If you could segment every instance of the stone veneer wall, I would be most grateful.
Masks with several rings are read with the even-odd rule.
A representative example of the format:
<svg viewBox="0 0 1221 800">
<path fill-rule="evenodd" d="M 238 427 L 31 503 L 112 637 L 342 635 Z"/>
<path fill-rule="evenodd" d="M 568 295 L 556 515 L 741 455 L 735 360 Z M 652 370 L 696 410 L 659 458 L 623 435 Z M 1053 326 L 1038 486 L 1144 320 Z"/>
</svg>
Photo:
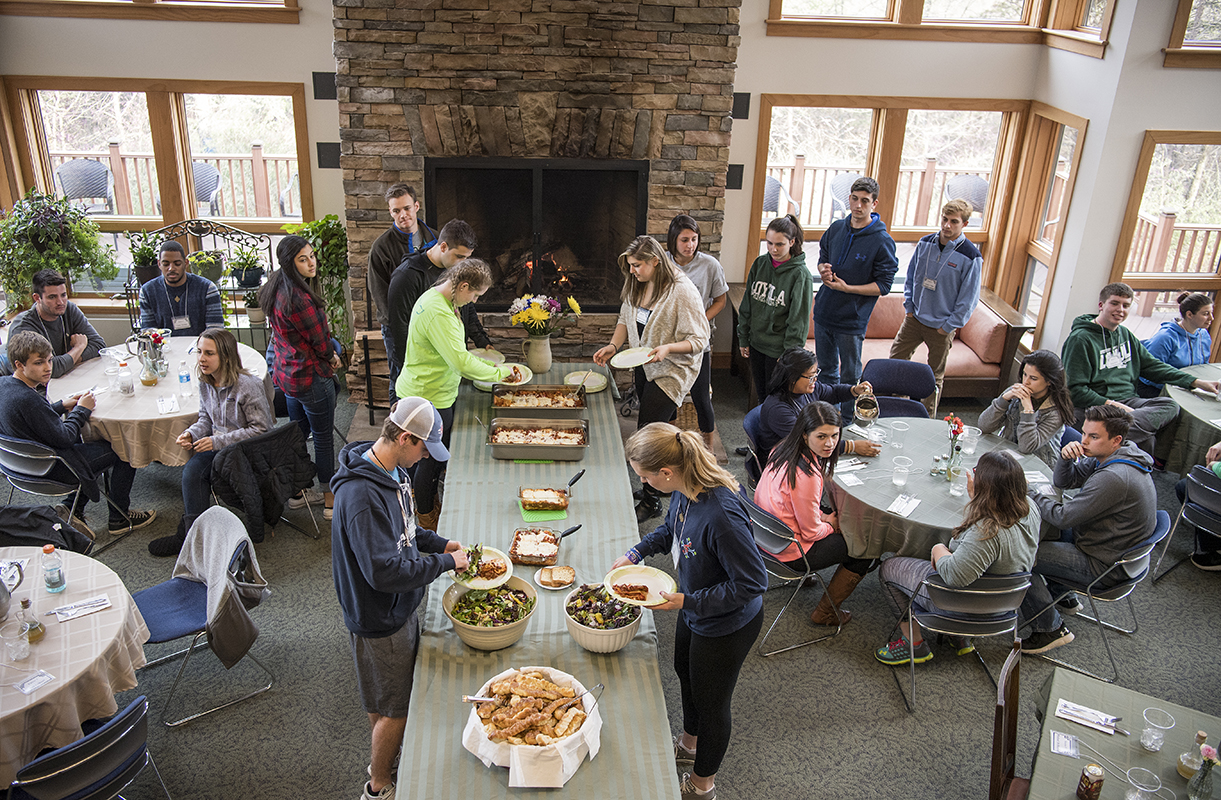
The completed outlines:
<svg viewBox="0 0 1221 800">
<path fill-rule="evenodd" d="M 341 142 L 353 310 L 358 331 L 372 327 L 366 292 L 365 269 L 369 246 L 391 223 L 382 192 L 391 182 L 404 181 L 423 191 L 424 156 L 483 156 L 650 159 L 647 231 L 663 241 L 671 217 L 688 212 L 701 223 L 704 250 L 720 252 L 740 0 L 646 0 L 642 2 L 601 2 L 597 0 L 333 0 Z M 558 358 L 584 358 L 610 339 L 615 315 L 592 313 L 567 330 L 555 349 Z M 505 315 L 488 314 L 484 324 L 510 355 L 523 332 L 509 326 Z"/>
</svg>

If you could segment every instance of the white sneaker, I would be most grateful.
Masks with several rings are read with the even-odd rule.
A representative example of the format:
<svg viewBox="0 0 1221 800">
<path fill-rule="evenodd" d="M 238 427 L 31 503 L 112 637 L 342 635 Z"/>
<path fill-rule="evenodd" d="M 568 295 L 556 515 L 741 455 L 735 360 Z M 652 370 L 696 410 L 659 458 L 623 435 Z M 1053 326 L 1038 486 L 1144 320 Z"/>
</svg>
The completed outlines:
<svg viewBox="0 0 1221 800">
<path fill-rule="evenodd" d="M 383 785 L 383 789 L 374 794 L 370 783 L 366 782 L 360 800 L 393 800 L 396 792 L 396 785 L 392 782 Z"/>
<path fill-rule="evenodd" d="M 291 498 L 287 501 L 287 507 L 294 509 L 302 508 L 308 505 L 317 505 L 322 503 L 324 499 L 323 493 L 313 488 L 309 488 L 300 492 L 295 496 Z"/>
</svg>

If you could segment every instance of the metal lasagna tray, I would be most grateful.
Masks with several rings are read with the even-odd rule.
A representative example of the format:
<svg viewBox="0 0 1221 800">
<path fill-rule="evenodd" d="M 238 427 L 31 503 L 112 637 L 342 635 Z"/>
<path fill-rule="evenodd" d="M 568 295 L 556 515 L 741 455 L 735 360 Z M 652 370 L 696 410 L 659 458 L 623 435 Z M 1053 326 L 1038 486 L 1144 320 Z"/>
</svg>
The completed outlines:
<svg viewBox="0 0 1221 800">
<path fill-rule="evenodd" d="M 587 416 L 588 405 L 585 387 L 565 385 L 533 385 L 495 384 L 492 391 L 492 408 L 495 416 L 517 418 L 526 417 L 535 418 L 542 414 L 554 419 L 581 419 Z M 578 404 L 573 407 L 533 406 L 504 406 L 496 405 L 496 398 L 519 393 L 537 393 L 539 392 L 554 393 L 574 396 Z"/>
<path fill-rule="evenodd" d="M 491 448 L 493 458 L 505 460 L 533 460 L 578 461 L 583 459 L 589 446 L 589 422 L 585 419 L 541 418 L 505 418 L 497 417 L 492 419 L 488 429 L 487 443 Z M 584 444 L 578 445 L 554 444 L 498 444 L 493 442 L 493 438 L 497 432 L 503 429 L 533 429 L 535 428 L 549 428 L 566 430 L 579 429 L 583 432 Z"/>
</svg>

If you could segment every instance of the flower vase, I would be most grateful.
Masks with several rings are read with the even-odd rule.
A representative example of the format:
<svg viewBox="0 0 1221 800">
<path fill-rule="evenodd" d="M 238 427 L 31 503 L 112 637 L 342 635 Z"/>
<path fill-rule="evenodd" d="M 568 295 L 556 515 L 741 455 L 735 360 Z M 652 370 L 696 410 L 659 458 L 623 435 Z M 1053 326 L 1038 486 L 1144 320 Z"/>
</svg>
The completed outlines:
<svg viewBox="0 0 1221 800">
<path fill-rule="evenodd" d="M 949 458 L 945 474 L 947 482 L 953 482 L 955 475 L 962 471 L 962 454 L 960 449 L 958 449 L 958 438 L 951 435 L 949 447 Z"/>
<path fill-rule="evenodd" d="M 1187 784 L 1187 800 L 1209 800 L 1212 795 L 1212 787 L 1213 777 L 1211 773 L 1214 762 L 1206 758 L 1199 769 Z"/>
<path fill-rule="evenodd" d="M 522 344 L 523 357 L 527 366 L 534 374 L 538 375 L 547 372 L 552 367 L 552 357 L 549 333 L 544 335 L 530 335 Z"/>
</svg>

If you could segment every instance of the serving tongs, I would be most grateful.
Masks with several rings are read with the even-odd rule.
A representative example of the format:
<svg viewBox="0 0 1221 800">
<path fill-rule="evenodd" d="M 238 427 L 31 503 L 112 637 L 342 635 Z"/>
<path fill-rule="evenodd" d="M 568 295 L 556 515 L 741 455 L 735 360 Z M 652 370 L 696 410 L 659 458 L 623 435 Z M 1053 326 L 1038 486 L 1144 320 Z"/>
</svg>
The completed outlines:
<svg viewBox="0 0 1221 800">
<path fill-rule="evenodd" d="M 570 706 L 574 702 L 586 694 L 598 691 L 598 695 L 594 699 L 595 706 L 600 699 L 605 684 L 600 683 L 568 699 L 564 707 Z M 496 702 L 497 698 L 480 696 L 462 695 L 462 702 Z"/>
<path fill-rule="evenodd" d="M 582 469 L 572 477 L 567 484 L 565 491 L 568 497 L 572 498 L 572 489 L 576 482 L 582 478 L 586 472 L 586 469 Z"/>
</svg>

